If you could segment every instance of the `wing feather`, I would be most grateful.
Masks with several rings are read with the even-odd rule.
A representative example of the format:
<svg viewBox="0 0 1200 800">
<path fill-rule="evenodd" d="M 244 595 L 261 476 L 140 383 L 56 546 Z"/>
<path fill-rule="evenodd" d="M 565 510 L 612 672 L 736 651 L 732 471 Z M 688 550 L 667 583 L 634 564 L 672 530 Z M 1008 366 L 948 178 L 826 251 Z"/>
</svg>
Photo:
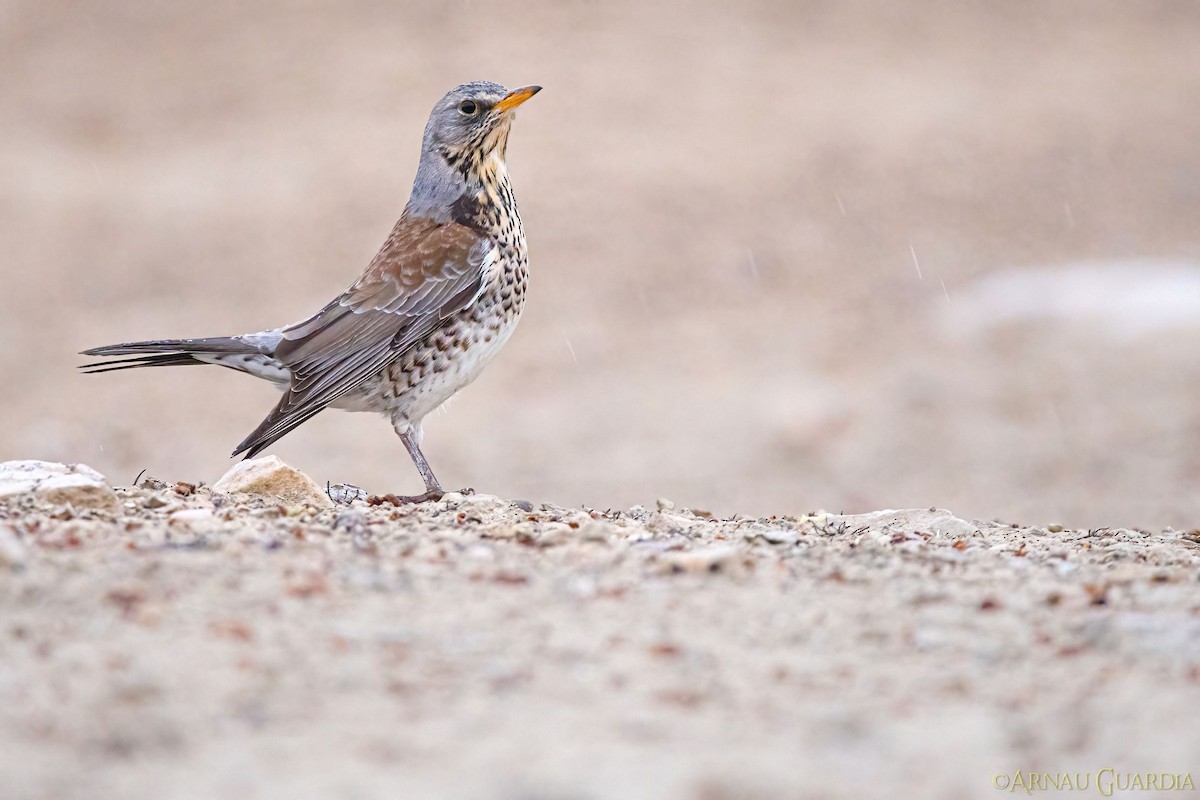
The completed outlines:
<svg viewBox="0 0 1200 800">
<path fill-rule="evenodd" d="M 482 292 L 486 274 L 495 256 L 495 243 L 485 235 L 463 225 L 402 217 L 364 275 L 344 294 L 310 318 L 284 329 L 274 355 L 292 374 L 292 382 L 273 412 L 235 449 L 234 456 L 245 451 L 249 458 L 375 375 L 454 314 L 468 307 Z"/>
</svg>

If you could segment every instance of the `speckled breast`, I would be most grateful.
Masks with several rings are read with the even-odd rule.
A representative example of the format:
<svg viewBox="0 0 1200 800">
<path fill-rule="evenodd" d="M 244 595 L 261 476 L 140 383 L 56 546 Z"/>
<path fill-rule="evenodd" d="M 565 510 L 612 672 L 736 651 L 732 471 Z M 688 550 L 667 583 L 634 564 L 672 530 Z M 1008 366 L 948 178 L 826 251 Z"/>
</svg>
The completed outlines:
<svg viewBox="0 0 1200 800">
<path fill-rule="evenodd" d="M 394 420 L 403 419 L 415 423 L 444 402 L 456 392 L 474 380 L 511 337 L 524 306 L 528 276 L 523 238 L 510 244 L 507 254 L 502 252 L 485 290 L 474 304 L 448 320 L 421 343 L 385 370 L 378 388 L 385 410 Z"/>
</svg>

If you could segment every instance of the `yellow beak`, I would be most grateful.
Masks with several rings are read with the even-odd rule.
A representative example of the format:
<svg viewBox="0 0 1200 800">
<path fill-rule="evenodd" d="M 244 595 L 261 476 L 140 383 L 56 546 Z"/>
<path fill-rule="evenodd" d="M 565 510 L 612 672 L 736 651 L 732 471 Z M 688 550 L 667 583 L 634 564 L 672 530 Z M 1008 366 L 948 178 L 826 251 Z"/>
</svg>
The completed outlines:
<svg viewBox="0 0 1200 800">
<path fill-rule="evenodd" d="M 494 108 L 498 111 L 505 112 L 512 110 L 526 101 L 543 88 L 539 86 L 532 85 L 513 90 L 496 104 Z"/>
</svg>

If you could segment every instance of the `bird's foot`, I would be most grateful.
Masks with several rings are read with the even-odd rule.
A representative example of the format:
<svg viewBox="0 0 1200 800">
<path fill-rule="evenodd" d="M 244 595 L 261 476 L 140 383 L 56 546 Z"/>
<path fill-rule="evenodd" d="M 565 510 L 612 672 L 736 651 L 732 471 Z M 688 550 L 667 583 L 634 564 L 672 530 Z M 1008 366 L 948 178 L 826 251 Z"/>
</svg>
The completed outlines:
<svg viewBox="0 0 1200 800">
<path fill-rule="evenodd" d="M 366 498 L 367 505 L 376 506 L 386 504 L 397 506 L 410 505 L 439 500 L 446 494 L 440 490 L 429 490 L 422 494 L 410 496 L 400 496 L 391 493 L 383 495 L 373 495 Z"/>
</svg>

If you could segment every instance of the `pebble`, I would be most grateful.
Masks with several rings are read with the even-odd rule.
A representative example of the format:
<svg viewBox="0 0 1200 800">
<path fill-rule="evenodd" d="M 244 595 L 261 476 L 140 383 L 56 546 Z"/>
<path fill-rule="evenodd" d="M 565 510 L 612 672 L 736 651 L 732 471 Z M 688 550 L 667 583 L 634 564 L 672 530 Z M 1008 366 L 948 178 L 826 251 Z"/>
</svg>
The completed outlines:
<svg viewBox="0 0 1200 800">
<path fill-rule="evenodd" d="M 120 511 L 120 501 L 113 489 L 99 472 L 83 464 L 68 465 L 52 462 L 25 460 L 0 463 L 0 502 L 19 499 L 33 494 L 39 501 L 55 505 L 68 505 L 76 509 L 90 509 L 114 512 Z"/>
<path fill-rule="evenodd" d="M 618 535 L 618 531 L 617 527 L 608 523 L 598 520 L 588 520 L 578 530 L 578 538 L 583 541 L 596 542 L 606 542 L 614 538 Z"/>
<path fill-rule="evenodd" d="M 450 511 L 464 512 L 467 516 L 485 521 L 508 514 L 510 509 L 509 502 L 495 496 L 483 494 L 464 494 L 456 492 L 449 492 L 443 497 L 442 501 Z"/>
<path fill-rule="evenodd" d="M 672 572 L 717 572 L 731 567 L 736 564 L 741 555 L 739 549 L 731 545 L 716 545 L 683 550 L 667 552 L 658 556 L 666 570 Z"/>
<path fill-rule="evenodd" d="M 887 510 L 855 515 L 828 515 L 826 525 L 845 526 L 848 531 L 868 527 L 878 534 L 881 541 L 893 533 L 904 533 L 921 532 L 950 537 L 964 537 L 977 535 L 980 529 L 979 524 L 958 518 L 946 509 Z"/>
<path fill-rule="evenodd" d="M 176 525 L 192 529 L 213 527 L 216 523 L 216 518 L 212 511 L 202 508 L 194 508 L 176 511 L 170 514 L 168 518 L 169 524 Z"/>
<path fill-rule="evenodd" d="M 333 508 L 333 502 L 322 488 L 308 476 L 287 465 L 274 455 L 262 458 L 243 461 L 236 465 L 212 486 L 212 491 L 217 494 L 242 494 L 252 497 L 257 497 L 288 506 L 307 505 L 322 509 Z"/>
<path fill-rule="evenodd" d="M 761 539 L 771 544 L 795 544 L 800 537 L 796 531 L 787 529 L 767 526 L 752 526 L 742 531 L 743 538 L 750 540 Z"/>
<path fill-rule="evenodd" d="M 358 533 L 364 530 L 367 524 L 367 517 L 363 512 L 357 509 L 346 509 L 339 512 L 334 521 L 333 530 L 344 529 L 353 534 Z"/>
<path fill-rule="evenodd" d="M 335 484 L 327 486 L 326 494 L 333 502 L 339 505 L 350 505 L 354 502 L 360 500 L 365 501 L 369 495 L 366 491 L 359 487 L 349 484 Z"/>
</svg>

